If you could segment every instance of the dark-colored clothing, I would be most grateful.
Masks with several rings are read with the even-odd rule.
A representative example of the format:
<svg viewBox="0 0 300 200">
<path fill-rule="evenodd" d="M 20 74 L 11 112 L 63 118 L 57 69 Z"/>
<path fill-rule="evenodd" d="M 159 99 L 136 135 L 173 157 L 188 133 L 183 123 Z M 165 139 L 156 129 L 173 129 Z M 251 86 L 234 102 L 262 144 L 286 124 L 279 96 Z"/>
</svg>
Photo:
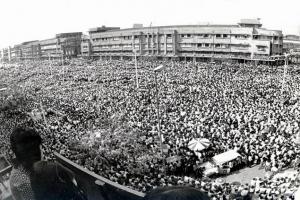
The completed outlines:
<svg viewBox="0 0 300 200">
<path fill-rule="evenodd" d="M 41 161 L 34 164 L 32 176 L 31 178 L 32 188 L 34 192 L 36 200 L 80 200 L 85 199 L 81 196 L 75 180 L 73 172 L 64 167 L 61 164 L 53 162 Z"/>
</svg>

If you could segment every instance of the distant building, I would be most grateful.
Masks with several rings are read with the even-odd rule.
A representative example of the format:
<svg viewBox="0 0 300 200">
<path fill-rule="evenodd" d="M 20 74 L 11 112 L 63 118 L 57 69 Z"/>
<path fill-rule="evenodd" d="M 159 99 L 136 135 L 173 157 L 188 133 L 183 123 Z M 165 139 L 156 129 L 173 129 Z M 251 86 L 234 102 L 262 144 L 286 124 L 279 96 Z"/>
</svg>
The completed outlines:
<svg viewBox="0 0 300 200">
<path fill-rule="evenodd" d="M 90 39 L 88 35 L 82 35 L 81 42 L 81 56 L 85 58 L 90 58 L 91 56 L 91 43 Z"/>
<path fill-rule="evenodd" d="M 260 19 L 241 19 L 239 23 L 237 24 L 241 27 L 250 27 L 250 28 L 252 27 L 257 28 L 261 28 L 262 26 L 261 21 L 260 23 Z"/>
<path fill-rule="evenodd" d="M 41 57 L 42 59 L 49 58 L 57 58 L 66 57 L 70 58 L 72 57 L 76 57 L 81 54 L 81 42 L 82 32 L 74 32 L 70 33 L 63 33 L 57 34 L 55 38 L 48 39 L 40 41 L 41 51 Z"/>
<path fill-rule="evenodd" d="M 91 45 L 91 52 L 92 56 L 100 56 L 101 54 L 102 53 L 100 48 L 103 47 L 100 45 L 104 43 L 107 41 L 102 40 L 101 35 L 106 32 L 115 31 L 121 30 L 120 29 L 120 27 L 111 27 L 101 26 L 103 27 L 98 27 L 89 29 L 89 34 Z"/>
<path fill-rule="evenodd" d="M 294 55 L 289 58 L 289 60 L 293 63 L 300 63 L 300 36 L 296 35 L 285 35 L 283 39 L 283 52 L 286 53 L 291 53 Z"/>
<path fill-rule="evenodd" d="M 228 25 L 216 25 L 212 24 L 200 25 L 185 25 L 145 27 L 141 24 L 135 24 L 134 28 L 124 29 L 120 29 L 120 27 L 108 27 L 104 26 L 88 29 L 88 36 L 84 35 L 80 32 L 68 33 L 61 33 L 52 38 L 39 41 L 33 41 L 27 42 L 4 49 L 1 55 L 3 60 L 41 59 L 73 57 L 80 56 L 89 58 L 112 59 L 129 59 L 135 55 L 140 58 L 146 58 L 186 60 L 202 61 L 224 59 L 228 59 L 242 61 L 253 60 L 272 61 L 274 55 L 283 55 L 283 38 L 282 31 L 276 30 L 263 29 L 259 19 L 242 19 L 238 24 Z M 286 44 L 290 41 L 296 43 L 292 39 L 285 38 Z"/>
<path fill-rule="evenodd" d="M 55 59 L 65 57 L 63 58 L 70 57 L 75 57 L 81 54 L 81 42 L 82 32 L 74 32 L 72 33 L 62 33 L 58 34 L 53 38 L 37 41 L 32 41 L 24 42 L 20 44 L 2 50 L 1 60 L 6 61 L 15 61 L 22 60 L 27 59 L 25 60 L 40 59 L 48 59 L 50 58 Z"/>
<path fill-rule="evenodd" d="M 133 28 L 143 28 L 143 24 L 133 24 Z"/>
<path fill-rule="evenodd" d="M 60 46 L 57 44 L 59 44 L 59 40 L 56 38 L 49 38 L 51 39 L 47 39 L 39 41 L 40 45 L 41 53 L 40 51 L 41 57 L 41 59 L 45 59 L 60 58 L 62 54 L 62 52 Z"/>
<path fill-rule="evenodd" d="M 300 36 L 296 35 L 285 35 L 283 39 L 283 51 L 286 52 L 292 52 L 290 51 L 296 52 L 300 52 Z"/>
<path fill-rule="evenodd" d="M 82 32 L 75 32 L 71 33 L 61 33 L 56 35 L 56 37 L 58 40 L 58 44 L 60 48 L 63 55 L 64 56 L 69 58 L 74 57 L 81 54 L 81 44 Z"/>
<path fill-rule="evenodd" d="M 14 47 L 14 48 L 18 53 L 16 59 L 16 60 L 25 59 L 39 59 L 40 57 L 40 46 L 39 41 L 30 41 L 28 42 L 24 42 L 21 44 Z"/>
<path fill-rule="evenodd" d="M 2 62 L 6 62 L 10 61 L 10 55 L 9 57 L 10 51 L 9 53 L 10 49 L 9 47 L 7 48 L 3 48 L 1 51 L 1 60 Z"/>
<path fill-rule="evenodd" d="M 242 19 L 238 25 L 194 25 L 162 26 L 124 29 L 114 28 L 108 28 L 96 31 L 89 31 L 91 42 L 91 56 L 103 58 L 107 57 L 112 58 L 124 58 L 134 56 L 134 52 L 137 52 L 137 56 L 144 57 L 153 56 L 157 58 L 172 58 L 182 60 L 191 60 L 212 59 L 234 58 L 241 59 L 257 59 L 274 55 L 279 55 L 283 53 L 283 36 L 281 31 L 264 29 L 258 19 Z"/>
</svg>

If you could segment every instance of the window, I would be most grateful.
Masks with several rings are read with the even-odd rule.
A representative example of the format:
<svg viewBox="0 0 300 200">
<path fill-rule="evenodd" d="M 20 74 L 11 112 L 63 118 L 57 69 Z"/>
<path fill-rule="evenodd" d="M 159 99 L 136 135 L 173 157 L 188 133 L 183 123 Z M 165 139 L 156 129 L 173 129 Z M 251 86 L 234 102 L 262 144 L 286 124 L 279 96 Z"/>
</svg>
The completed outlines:
<svg viewBox="0 0 300 200">
<path fill-rule="evenodd" d="M 205 43 L 205 47 L 210 47 L 210 44 L 209 43 Z"/>
<path fill-rule="evenodd" d="M 182 42 L 181 47 L 187 48 L 191 48 L 192 46 L 192 44 L 190 43 L 183 43 Z"/>
<path fill-rule="evenodd" d="M 204 34 L 204 38 L 209 38 L 209 34 Z"/>
<path fill-rule="evenodd" d="M 268 47 L 264 46 L 257 45 L 257 47 L 258 51 L 265 52 L 267 48 Z"/>
<path fill-rule="evenodd" d="M 225 34 L 223 34 L 223 38 L 229 38 L 229 35 Z"/>
<path fill-rule="evenodd" d="M 185 34 L 182 34 L 180 35 L 182 39 L 183 38 L 185 37 Z"/>
<path fill-rule="evenodd" d="M 216 34 L 216 38 L 220 38 L 221 36 L 221 34 Z"/>
<path fill-rule="evenodd" d="M 221 44 L 215 44 L 216 49 L 217 48 L 220 48 L 221 46 Z"/>
<path fill-rule="evenodd" d="M 171 34 L 167 34 L 167 38 L 171 38 L 173 36 Z"/>
<path fill-rule="evenodd" d="M 191 36 L 191 34 L 187 34 L 187 37 L 190 38 Z"/>
</svg>

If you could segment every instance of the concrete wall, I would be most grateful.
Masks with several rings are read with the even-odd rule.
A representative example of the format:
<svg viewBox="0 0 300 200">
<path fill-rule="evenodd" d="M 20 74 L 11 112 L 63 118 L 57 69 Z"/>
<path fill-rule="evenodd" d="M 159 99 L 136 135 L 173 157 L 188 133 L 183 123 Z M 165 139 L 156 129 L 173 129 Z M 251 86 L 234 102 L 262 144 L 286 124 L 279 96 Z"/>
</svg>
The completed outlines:
<svg viewBox="0 0 300 200">
<path fill-rule="evenodd" d="M 71 170 L 76 174 L 76 178 L 79 184 L 82 188 L 87 194 L 89 200 L 142 200 L 145 194 L 131 189 L 111 181 L 92 172 L 76 164 L 64 157 L 59 154 L 55 153 L 56 160 L 63 165 Z M 98 179 L 99 184 L 94 184 Z"/>
</svg>

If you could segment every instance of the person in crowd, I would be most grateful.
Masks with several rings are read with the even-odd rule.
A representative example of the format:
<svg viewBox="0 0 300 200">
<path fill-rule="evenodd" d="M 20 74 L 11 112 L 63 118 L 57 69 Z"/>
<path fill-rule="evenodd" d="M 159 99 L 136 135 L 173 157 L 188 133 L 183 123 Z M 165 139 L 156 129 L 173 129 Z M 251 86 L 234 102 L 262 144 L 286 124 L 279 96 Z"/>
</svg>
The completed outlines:
<svg viewBox="0 0 300 200">
<path fill-rule="evenodd" d="M 11 173 L 10 180 L 10 185 L 13 197 L 18 200 L 35 200 L 34 194 L 31 183 L 30 178 L 33 171 L 33 167 L 34 163 L 41 160 L 41 151 L 40 147 L 42 142 L 40 135 L 36 131 L 32 129 L 19 127 L 15 129 L 12 133 L 10 137 L 11 148 L 15 156 L 14 164 L 13 169 Z"/>
<path fill-rule="evenodd" d="M 16 157 L 15 165 L 11 174 L 10 181 L 11 189 L 13 197 L 18 200 L 24 200 L 28 199 L 35 200 L 53 200 L 57 199 L 64 200 L 83 200 L 85 196 L 81 192 L 78 187 L 73 172 L 61 165 L 61 164 L 49 161 L 42 161 L 42 152 L 41 147 L 42 143 L 42 139 L 38 132 L 33 129 L 25 127 L 17 127 L 11 135 L 11 147 Z"/>
</svg>

